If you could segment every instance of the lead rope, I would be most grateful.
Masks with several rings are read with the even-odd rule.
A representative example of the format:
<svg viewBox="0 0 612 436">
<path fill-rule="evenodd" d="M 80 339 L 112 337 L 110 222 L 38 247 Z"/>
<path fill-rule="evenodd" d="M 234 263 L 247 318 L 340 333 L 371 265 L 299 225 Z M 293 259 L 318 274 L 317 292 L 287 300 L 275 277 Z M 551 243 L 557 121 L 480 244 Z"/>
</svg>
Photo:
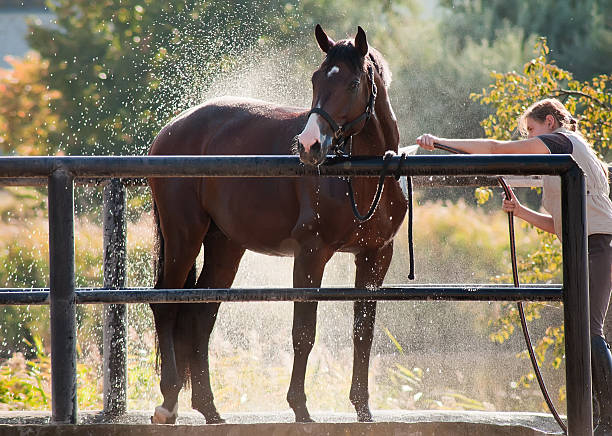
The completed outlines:
<svg viewBox="0 0 612 436">
<path fill-rule="evenodd" d="M 378 205 L 384 186 L 384 181 L 387 174 L 389 160 L 393 154 L 386 154 L 383 158 L 383 168 L 380 175 L 376 193 L 369 210 L 365 215 L 361 215 L 357 208 L 350 175 L 346 178 L 348 189 L 349 198 L 355 218 L 361 222 L 369 220 L 374 213 Z M 407 189 L 408 211 L 408 231 L 409 253 L 409 272 L 408 276 L 409 280 L 414 280 L 414 253 L 413 230 L 413 208 L 412 193 L 413 189 L 412 184 L 412 178 L 407 175 Z M 406 159 L 406 154 L 402 152 L 395 175 L 395 179 L 399 180 L 402 166 Z M 352 154 L 349 152 L 348 157 Z"/>
<path fill-rule="evenodd" d="M 523 305 L 521 301 L 517 303 L 522 329 L 530 358 L 540 389 L 547 405 L 554 418 L 565 434 L 567 434 L 567 427 L 559 415 L 550 397 L 541 373 L 540 369 L 532 344 L 526 321 Z M 508 212 L 508 221 L 512 270 L 514 286 L 518 288 L 520 286 L 517 265 L 515 241 L 513 216 L 513 212 Z M 510 189 L 503 178 L 501 176 L 496 178 L 504 191 L 507 200 L 512 199 Z M 446 151 L 457 154 L 467 154 L 457 149 L 434 142 L 434 147 Z"/>
</svg>

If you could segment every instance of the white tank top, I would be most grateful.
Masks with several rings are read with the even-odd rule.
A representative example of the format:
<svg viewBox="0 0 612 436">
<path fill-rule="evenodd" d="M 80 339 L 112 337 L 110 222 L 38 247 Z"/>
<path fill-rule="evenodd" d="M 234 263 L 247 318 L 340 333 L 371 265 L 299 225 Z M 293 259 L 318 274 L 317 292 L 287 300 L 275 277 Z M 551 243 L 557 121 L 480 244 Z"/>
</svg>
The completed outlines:
<svg viewBox="0 0 612 436">
<path fill-rule="evenodd" d="M 591 147 L 580 134 L 561 128 L 554 131 L 564 135 L 571 141 L 573 148 L 571 155 L 586 175 L 587 192 L 586 201 L 587 235 L 598 234 L 612 234 L 612 202 L 609 197 L 610 193 L 610 186 L 604 170 Z M 543 176 L 542 205 L 552 216 L 556 235 L 561 239 L 562 230 L 561 215 L 561 182 L 559 176 Z"/>
</svg>

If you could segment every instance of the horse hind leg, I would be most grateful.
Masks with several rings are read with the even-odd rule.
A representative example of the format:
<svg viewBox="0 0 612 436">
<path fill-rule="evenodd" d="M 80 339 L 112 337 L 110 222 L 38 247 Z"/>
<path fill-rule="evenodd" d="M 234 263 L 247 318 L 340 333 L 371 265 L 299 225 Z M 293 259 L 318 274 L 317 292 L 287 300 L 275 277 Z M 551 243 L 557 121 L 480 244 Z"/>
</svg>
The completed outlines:
<svg viewBox="0 0 612 436">
<path fill-rule="evenodd" d="M 191 345 L 185 343 L 185 336 L 182 336 L 182 330 L 177 323 L 174 334 L 174 349 L 176 368 L 178 379 L 176 383 L 179 393 L 181 387 L 185 385 L 189 374 L 188 357 L 188 351 L 185 349 Z M 164 403 L 154 409 L 154 414 L 151 418 L 152 424 L 175 424 L 178 414 L 178 392 L 177 395 L 177 400 L 174 404 L 174 407 L 170 406 L 173 394 L 168 388 L 164 388 L 161 392 L 166 392 L 167 396 L 164 394 Z M 177 316 L 178 320 L 182 319 L 182 312 L 180 307 Z"/>
<path fill-rule="evenodd" d="M 153 416 L 151 418 L 151 422 L 155 424 L 173 424 L 177 418 L 178 398 L 178 394 L 182 384 L 175 354 L 175 347 L 173 335 L 173 331 L 175 326 L 178 312 L 178 306 L 174 304 L 151 304 L 151 308 L 153 312 L 158 342 L 158 350 L 160 361 L 160 389 L 164 399 L 163 403 L 155 408 Z"/>
<path fill-rule="evenodd" d="M 173 386 L 178 386 L 180 393 L 180 388 L 186 384 L 189 377 L 190 368 L 188 364 L 190 356 L 190 351 L 192 347 L 190 332 L 181 321 L 185 319 L 185 310 L 186 304 L 172 304 L 166 306 L 166 317 L 170 312 L 177 322 L 173 330 L 174 358 L 178 380 L 174 382 L 171 387 L 162 387 L 162 393 L 166 393 L 163 404 L 155 408 L 154 414 L 151 418 L 151 422 L 155 424 L 174 424 L 178 416 L 178 401 L 175 402 L 174 407 L 170 409 L 173 396 Z M 196 266 L 194 262 L 188 274 L 183 289 L 195 288 L 196 280 Z"/>
<path fill-rule="evenodd" d="M 151 421 L 155 423 L 167 424 L 174 423 L 177 416 L 178 396 L 183 384 L 187 362 L 181 353 L 177 353 L 176 344 L 176 330 L 180 312 L 180 304 L 172 303 L 163 303 L 159 304 L 151 304 L 158 338 L 158 346 L 161 364 L 160 389 L 164 399 L 162 404 L 156 408 Z M 163 273 L 160 280 L 155 286 L 159 289 L 175 289 L 183 287 L 190 282 L 190 272 L 201 247 L 200 241 L 208 227 L 208 223 L 201 223 L 201 226 L 194 226 L 189 234 L 177 230 L 165 235 L 164 248 Z M 172 228 L 180 229 L 178 225 Z M 194 236 L 194 232 L 200 232 Z"/>
<path fill-rule="evenodd" d="M 216 319 L 220 303 L 192 305 L 194 322 L 191 328 L 191 333 L 194 337 L 194 346 L 190 360 L 192 388 L 192 407 L 203 414 L 208 424 L 225 422 L 219 414 L 214 403 L 214 398 L 210 382 L 209 361 L 208 347 L 210 338 Z M 200 288 L 229 288 L 233 282 L 245 249 L 230 240 L 213 225 L 204 240 L 204 264 L 196 286 Z"/>
</svg>

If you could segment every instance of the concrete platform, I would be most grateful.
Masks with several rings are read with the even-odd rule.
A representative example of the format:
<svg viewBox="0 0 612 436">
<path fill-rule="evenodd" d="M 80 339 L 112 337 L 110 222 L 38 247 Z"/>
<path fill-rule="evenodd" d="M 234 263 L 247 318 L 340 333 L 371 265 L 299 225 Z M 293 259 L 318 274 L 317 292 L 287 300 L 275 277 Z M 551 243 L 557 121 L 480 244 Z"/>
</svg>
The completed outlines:
<svg viewBox="0 0 612 436">
<path fill-rule="evenodd" d="M 63 436 L 74 435 L 102 436 L 111 435 L 193 436 L 197 435 L 224 436 L 268 436 L 318 435 L 337 436 L 381 436 L 385 435 L 404 436 L 526 436 L 559 435 L 562 431 L 551 415 L 534 413 L 451 411 L 374 411 L 375 423 L 356 423 L 354 414 L 324 413 L 312 413 L 316 423 L 296 424 L 291 411 L 276 413 L 247 413 L 223 414 L 227 424 L 206 425 L 201 415 L 193 412 L 186 412 L 180 415 L 175 425 L 150 425 L 150 411 L 130 411 L 127 415 L 111 420 L 105 418 L 102 414 L 93 412 L 80 412 L 80 425 L 60 425 L 50 424 L 49 412 L 0 412 L 0 436 L 26 435 L 33 436 L 59 435 Z"/>
</svg>

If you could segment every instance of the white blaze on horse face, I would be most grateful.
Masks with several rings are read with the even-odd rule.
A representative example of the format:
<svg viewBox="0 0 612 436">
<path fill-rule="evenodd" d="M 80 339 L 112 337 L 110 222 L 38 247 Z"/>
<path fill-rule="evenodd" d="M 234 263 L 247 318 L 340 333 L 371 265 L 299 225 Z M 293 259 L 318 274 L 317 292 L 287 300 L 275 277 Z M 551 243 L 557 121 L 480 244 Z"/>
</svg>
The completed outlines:
<svg viewBox="0 0 612 436">
<path fill-rule="evenodd" d="M 298 139 L 299 143 L 303 146 L 305 151 L 308 153 L 310 149 L 317 141 L 321 142 L 321 132 L 319 124 L 319 116 L 313 113 L 309 117 L 306 125 L 303 131 L 298 135 Z"/>
<path fill-rule="evenodd" d="M 333 66 L 329 71 L 327 74 L 327 77 L 331 77 L 334 74 L 339 72 L 339 67 L 337 66 Z"/>
</svg>

